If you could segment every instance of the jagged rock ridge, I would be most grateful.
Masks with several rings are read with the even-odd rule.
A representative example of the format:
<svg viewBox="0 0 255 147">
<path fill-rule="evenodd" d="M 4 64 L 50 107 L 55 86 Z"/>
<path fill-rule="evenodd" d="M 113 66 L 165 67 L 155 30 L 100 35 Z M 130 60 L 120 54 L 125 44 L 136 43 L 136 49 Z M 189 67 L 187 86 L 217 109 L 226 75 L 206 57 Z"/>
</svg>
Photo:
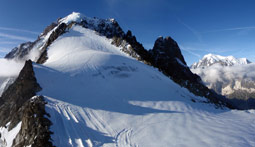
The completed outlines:
<svg viewBox="0 0 255 147">
<path fill-rule="evenodd" d="M 52 146 L 50 136 L 51 132 L 49 130 L 51 123 L 44 115 L 48 115 L 47 114 L 44 107 L 45 103 L 42 96 L 36 96 L 36 93 L 41 90 L 40 86 L 37 82 L 35 77 L 31 60 L 25 62 L 25 64 L 18 77 L 13 84 L 10 85 L 7 90 L 5 90 L 0 98 L 0 126 L 3 127 L 9 122 L 10 124 L 7 130 L 11 130 L 20 122 L 22 121 L 21 130 L 13 142 L 12 146 L 30 146 L 28 145 L 37 146 Z"/>
<path fill-rule="evenodd" d="M 33 47 L 16 49 L 11 52 L 9 58 L 21 57 L 15 53 L 25 50 L 39 49 L 40 54 L 35 62 L 42 64 L 48 59 L 47 56 L 48 47 L 60 36 L 69 31 L 70 28 L 77 25 L 94 30 L 100 35 L 105 36 L 108 38 L 112 39 L 112 44 L 122 48 L 122 51 L 137 59 L 157 68 L 163 73 L 180 85 L 188 89 L 196 95 L 208 98 L 210 102 L 214 103 L 218 106 L 227 106 L 233 109 L 232 105 L 225 101 L 225 99 L 212 91 L 202 84 L 201 79 L 195 74 L 193 74 L 187 66 L 179 48 L 177 43 L 170 37 L 162 38 L 164 37 L 159 37 L 156 41 L 153 49 L 148 51 L 137 41 L 135 36 L 133 36 L 131 31 L 124 33 L 116 21 L 111 19 L 110 20 L 94 19 L 83 17 L 78 17 L 74 20 L 66 18 L 60 19 L 57 23 L 54 23 L 45 29 L 44 33 L 42 33 L 38 40 L 33 43 Z M 47 134 L 45 138 L 41 138 L 38 144 L 46 143 L 51 145 L 49 136 L 50 132 L 49 130 L 50 122 L 43 115 L 47 115 L 44 109 L 44 103 L 42 97 L 37 98 L 38 101 L 27 101 L 32 97 L 36 95 L 36 92 L 39 90 L 39 86 L 32 82 L 33 88 L 27 90 L 29 95 L 22 96 L 22 101 L 18 102 L 19 106 L 15 106 L 9 105 L 12 107 L 17 107 L 18 111 L 24 104 L 25 110 L 20 115 L 19 119 L 12 121 L 13 126 L 18 123 L 19 120 L 26 122 L 22 128 L 18 138 L 15 140 L 15 144 L 29 145 L 33 140 L 26 141 L 21 139 L 25 136 L 32 138 L 36 135 L 27 134 L 24 128 L 31 126 L 32 132 L 45 133 Z M 14 93 L 20 91 L 23 93 L 26 89 L 15 88 L 19 82 L 16 82 L 8 88 L 2 99 L 3 109 L 7 109 L 5 104 L 12 103 L 18 101 L 17 98 L 9 98 L 13 101 L 7 102 L 4 97 L 16 97 L 10 93 Z M 42 120 L 42 122 L 46 122 L 46 125 L 41 127 L 44 131 L 39 131 L 34 128 L 39 126 L 28 125 L 32 122 Z M 36 114 L 42 119 L 25 119 L 32 116 L 32 114 Z M 28 51 L 23 54 L 21 58 L 30 53 Z M 29 61 L 24 68 L 27 66 L 32 65 L 31 61 Z M 9 121 L 3 121 L 3 126 Z M 74 14 L 75 17 L 80 14 Z M 22 80 L 21 84 L 25 84 Z M 19 81 L 20 77 L 16 80 Z M 34 78 L 32 81 L 36 81 Z M 32 89 L 37 87 L 38 89 Z M 33 73 L 32 70 L 29 71 Z M 13 118 L 8 119 L 12 120 Z M 21 75 L 23 75 L 21 71 Z"/>
<path fill-rule="evenodd" d="M 29 53 L 32 48 L 34 44 L 35 43 L 29 42 L 25 42 L 27 43 L 23 43 L 19 45 L 20 46 L 14 48 L 13 50 L 12 48 L 12 51 L 8 53 L 5 57 L 5 58 L 9 59 L 16 58 L 21 59 L 26 55 Z"/>
<path fill-rule="evenodd" d="M 198 75 L 192 73 L 186 63 L 181 53 L 180 49 L 178 45 L 173 39 L 169 37 L 163 38 L 164 37 L 159 37 L 156 41 L 154 46 L 153 49 L 149 51 L 151 53 L 152 61 L 152 65 L 158 68 L 166 75 L 170 77 L 174 81 L 180 85 L 190 90 L 194 94 L 199 96 L 203 96 L 209 99 L 210 102 L 214 103 L 219 106 L 224 105 L 229 107 L 232 108 L 233 106 L 229 103 L 221 96 L 210 90 L 204 85 L 203 86 L 202 81 Z"/>
<path fill-rule="evenodd" d="M 188 89 L 195 94 L 200 96 L 204 96 L 210 99 L 211 102 L 219 104 L 220 102 L 225 100 L 213 92 L 203 85 L 199 76 L 193 74 L 187 66 L 185 61 L 182 55 L 177 43 L 170 37 L 162 38 L 164 37 L 159 37 L 156 41 L 153 49 L 148 51 L 137 41 L 135 36 L 133 36 L 131 31 L 124 32 L 119 25 L 114 19 L 106 19 L 90 18 L 83 15 L 79 13 L 72 13 L 72 14 L 64 18 L 58 20 L 57 24 L 52 23 L 52 25 L 48 26 L 45 30 L 43 34 L 50 34 L 46 42 L 40 50 L 41 54 L 36 62 L 43 64 L 47 59 L 47 49 L 49 45 L 61 35 L 66 32 L 68 32 L 68 29 L 75 25 L 79 25 L 93 30 L 99 33 L 99 35 L 105 36 L 112 39 L 112 44 L 122 48 L 122 51 L 139 60 L 149 65 L 153 66 L 157 68 L 177 83 L 184 87 Z M 49 31 L 51 27 L 53 30 Z"/>
</svg>

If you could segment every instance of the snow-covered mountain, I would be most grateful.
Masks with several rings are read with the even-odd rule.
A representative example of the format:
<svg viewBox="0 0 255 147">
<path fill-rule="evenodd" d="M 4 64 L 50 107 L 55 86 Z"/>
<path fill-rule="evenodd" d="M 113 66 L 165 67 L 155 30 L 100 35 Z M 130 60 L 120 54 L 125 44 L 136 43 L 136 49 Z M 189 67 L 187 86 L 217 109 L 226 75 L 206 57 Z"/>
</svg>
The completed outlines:
<svg viewBox="0 0 255 147">
<path fill-rule="evenodd" d="M 225 57 L 218 55 L 207 54 L 203 58 L 203 59 L 196 63 L 191 66 L 191 71 L 199 75 L 202 79 L 205 85 L 216 92 L 225 96 L 241 106 L 245 106 L 248 108 L 254 108 L 255 106 L 255 64 L 251 62 L 245 58 L 238 59 L 232 56 Z"/>
<path fill-rule="evenodd" d="M 255 133 L 251 130 L 255 129 L 254 120 L 254 110 L 232 110 L 226 107 L 232 107 L 229 103 L 205 87 L 198 76 L 191 73 L 184 59 L 176 42 L 170 37 L 158 37 L 152 50 L 146 51 L 131 32 L 124 33 L 116 21 L 112 19 L 89 18 L 79 13 L 73 13 L 47 27 L 40 37 L 27 48 L 28 52 L 21 55 L 16 53 L 24 49 L 12 51 L 12 56 L 8 56 L 8 61 L 21 62 L 27 61 L 19 74 L 15 71 L 13 77 L 17 79 L 6 87 L 0 99 L 0 129 L 1 135 L 0 145 L 5 146 L 49 146 L 69 147 L 115 146 L 121 147 L 130 146 L 242 146 L 251 146 L 255 144 L 254 137 Z"/>
<path fill-rule="evenodd" d="M 201 68 L 191 69 L 192 72 L 198 74 L 202 79 L 205 84 L 206 85 L 211 89 L 212 89 L 219 94 L 221 94 L 227 97 L 228 98 L 233 99 L 246 100 L 242 102 L 243 103 L 249 107 L 255 107 L 255 63 L 252 63 L 245 65 L 229 66 L 229 67 L 218 65 L 213 65 L 209 67 L 203 68 Z M 237 102 L 240 104 L 241 105 L 241 102 Z"/>
<path fill-rule="evenodd" d="M 206 55 L 200 60 L 191 65 L 191 69 L 202 68 L 211 66 L 215 64 L 219 64 L 223 66 L 228 66 L 239 65 L 243 65 L 251 63 L 248 59 L 244 58 L 239 58 L 239 59 L 232 56 L 223 56 L 212 54 L 208 54 Z"/>
</svg>

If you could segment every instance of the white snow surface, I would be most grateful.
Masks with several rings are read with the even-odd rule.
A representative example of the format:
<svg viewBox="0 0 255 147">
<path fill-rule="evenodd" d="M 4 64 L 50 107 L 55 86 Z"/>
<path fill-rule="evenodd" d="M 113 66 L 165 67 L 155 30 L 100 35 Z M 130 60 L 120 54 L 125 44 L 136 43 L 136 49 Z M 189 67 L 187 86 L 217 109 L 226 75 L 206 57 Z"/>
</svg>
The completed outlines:
<svg viewBox="0 0 255 147">
<path fill-rule="evenodd" d="M 71 22 L 75 22 L 79 23 L 84 20 L 88 21 L 87 22 L 87 23 L 95 25 L 93 26 L 95 27 L 101 22 L 99 21 L 104 21 L 106 23 L 110 24 L 115 21 L 113 18 L 104 20 L 103 19 L 95 18 L 96 17 L 92 18 L 88 17 L 83 14 L 82 14 L 78 12 L 74 12 L 69 15 L 59 20 L 60 23 L 58 24 L 63 23 L 70 24 Z"/>
<path fill-rule="evenodd" d="M 1 135 L 0 140 L 0 146 L 3 147 L 12 147 L 13 141 L 18 133 L 20 131 L 22 122 L 19 122 L 12 130 L 8 131 L 8 128 L 10 123 L 7 123 L 6 128 L 4 127 L 0 127 L 0 131 Z"/>
<path fill-rule="evenodd" d="M 64 18 L 63 18 L 59 21 L 67 24 L 68 24 L 72 22 L 81 22 L 84 18 L 85 20 L 86 16 L 82 14 L 77 12 L 73 12 L 73 13 L 69 15 Z"/>
<path fill-rule="evenodd" d="M 192 64 L 191 68 L 207 67 L 213 65 L 213 64 L 221 62 L 225 64 L 226 66 L 241 65 L 249 64 L 251 62 L 245 58 L 239 58 L 239 59 L 232 56 L 226 56 L 226 57 L 224 56 L 212 54 L 208 54 L 206 55 L 198 62 L 197 62 L 193 64 Z"/>
<path fill-rule="evenodd" d="M 45 110 L 51 115 L 50 119 L 53 124 L 50 129 L 55 133 L 52 136 L 54 145 L 61 147 L 82 147 L 103 146 L 107 147 L 111 146 L 122 147 L 143 147 L 190 146 L 194 147 L 215 146 L 229 146 L 234 147 L 255 145 L 255 119 L 253 110 L 247 111 L 241 111 L 225 109 L 217 109 L 211 104 L 200 103 L 207 99 L 195 96 L 186 89 L 182 88 L 156 69 L 134 59 L 121 52 L 120 49 L 111 44 L 111 40 L 99 35 L 93 31 L 75 25 L 69 32 L 64 34 L 55 41 L 48 49 L 48 59 L 45 64 L 41 65 L 34 64 L 36 78 L 42 89 L 38 94 L 44 95 L 48 103 Z M 197 101 L 192 103 L 191 99 Z"/>
</svg>

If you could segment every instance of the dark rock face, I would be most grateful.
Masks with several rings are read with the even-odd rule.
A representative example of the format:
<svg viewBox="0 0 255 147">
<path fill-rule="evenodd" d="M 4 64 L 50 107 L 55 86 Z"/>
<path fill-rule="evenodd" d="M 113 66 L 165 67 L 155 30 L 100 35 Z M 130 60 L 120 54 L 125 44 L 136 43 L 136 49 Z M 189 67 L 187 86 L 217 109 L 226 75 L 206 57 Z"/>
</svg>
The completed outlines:
<svg viewBox="0 0 255 147">
<path fill-rule="evenodd" d="M 202 82 L 201 78 L 197 75 L 192 73 L 186 63 L 182 55 L 179 47 L 177 43 L 170 37 L 162 38 L 164 37 L 159 37 L 155 42 L 153 49 L 148 51 L 144 49 L 144 47 L 136 39 L 132 34 L 130 30 L 122 37 L 113 36 L 113 44 L 119 47 L 122 47 L 122 51 L 126 53 L 140 61 L 144 62 L 144 63 L 155 67 L 159 69 L 163 73 L 177 83 L 183 87 L 187 88 L 191 92 L 198 96 L 206 97 L 210 102 L 215 104 L 219 107 L 226 106 L 230 108 L 234 108 L 234 106 L 224 97 L 207 88 Z M 131 46 L 127 48 L 127 44 Z"/>
<path fill-rule="evenodd" d="M 41 53 L 41 55 L 37 61 L 37 63 L 42 64 L 48 59 L 47 54 L 47 48 L 61 35 L 66 32 L 67 25 L 64 23 L 63 23 L 59 25 L 52 33 L 46 43 L 43 47 Z"/>
<path fill-rule="evenodd" d="M 52 30 L 58 25 L 57 23 L 53 22 L 53 23 L 45 28 L 43 32 L 40 36 L 44 36 L 45 35 Z"/>
<path fill-rule="evenodd" d="M 5 58 L 10 59 L 16 58 L 21 59 L 28 54 L 33 47 L 34 43 L 30 42 L 25 42 L 27 43 L 23 43 L 11 50 L 12 51 L 8 53 L 5 57 Z"/>
<path fill-rule="evenodd" d="M 166 75 L 168 76 L 174 81 L 183 87 L 187 88 L 190 91 L 196 95 L 201 96 L 208 98 L 210 102 L 214 103 L 218 106 L 224 105 L 232 108 L 232 106 L 227 102 L 223 96 L 221 96 L 210 90 L 203 84 L 199 76 L 195 74 L 192 73 L 186 63 L 181 53 L 180 49 L 178 45 L 173 39 L 169 37 L 163 38 L 164 37 L 159 37 L 155 42 L 153 49 L 149 51 L 151 55 L 152 60 L 151 62 L 154 67 L 156 67 Z"/>
<path fill-rule="evenodd" d="M 186 63 L 177 44 L 174 40 L 169 37 L 164 38 L 160 36 L 155 42 L 153 49 L 149 51 L 151 55 L 152 59 L 152 65 L 156 67 L 161 71 L 178 83 L 181 81 L 185 81 L 200 82 L 201 80 L 198 76 L 192 73 L 186 65 Z"/>
<path fill-rule="evenodd" d="M 37 92 L 41 90 L 40 86 L 37 82 L 35 77 L 31 60 L 25 62 L 25 64 L 18 77 L 13 84 L 10 85 L 7 90 L 3 92 L 2 97 L 0 97 L 0 126 L 4 127 L 9 121 L 10 123 L 8 129 L 10 130 L 14 128 L 21 120 L 22 122 L 21 129 L 14 142 L 13 146 L 18 146 L 16 147 L 29 145 L 36 146 L 52 146 L 50 140 L 50 136 L 51 132 L 49 131 L 50 121 L 43 115 L 47 115 L 44 107 L 45 103 L 42 97 L 37 97 L 31 100 L 32 97 L 35 96 Z"/>
<path fill-rule="evenodd" d="M 150 51 L 154 59 L 153 63 L 158 64 L 157 61 L 158 63 L 160 58 L 161 59 L 165 58 L 167 60 L 176 60 L 177 57 L 185 66 L 186 64 L 186 63 L 182 55 L 178 45 L 172 38 L 168 36 L 169 37 L 163 38 L 164 37 L 159 37 L 155 42 L 153 49 Z"/>
<path fill-rule="evenodd" d="M 100 35 L 105 36 L 112 39 L 112 44 L 122 48 L 122 51 L 126 53 L 140 61 L 144 62 L 146 64 L 153 66 L 157 68 L 167 76 L 177 83 L 186 88 L 196 95 L 201 96 L 207 97 L 210 101 L 217 104 L 224 103 L 224 106 L 226 102 L 221 102 L 226 100 L 214 92 L 208 89 L 201 81 L 200 77 L 195 74 L 193 74 L 187 66 L 179 48 L 178 44 L 170 37 L 162 38 L 164 37 L 159 37 L 156 41 L 153 49 L 148 51 L 144 49 L 143 45 L 137 41 L 135 36 L 132 35 L 131 31 L 124 33 L 118 23 L 114 20 L 108 20 L 93 18 L 95 19 L 85 19 L 79 23 L 75 22 L 70 23 L 68 26 L 63 23 L 58 25 L 58 27 L 50 36 L 47 42 L 43 47 L 40 58 L 37 61 L 37 63 L 42 64 L 47 60 L 47 49 L 50 44 L 54 41 L 68 29 L 72 27 L 72 25 L 79 25 L 85 28 L 88 28 L 95 31 Z M 47 32 L 52 28 L 54 28 L 55 24 L 51 24 L 45 32 Z"/>
<path fill-rule="evenodd" d="M 51 25 L 47 26 L 42 34 L 38 37 L 36 41 L 32 42 L 30 42 L 24 43 L 15 48 L 5 56 L 5 58 L 10 59 L 16 58 L 20 60 L 27 60 L 24 58 L 32 49 L 42 38 L 39 38 L 43 36 L 44 36 L 56 27 L 57 27 L 52 33 L 47 41 L 42 47 L 39 58 L 38 57 L 37 63 L 41 63 L 40 64 L 44 63 L 47 59 L 47 48 L 61 35 L 66 32 L 67 25 L 64 23 L 58 25 L 58 24 L 53 22 Z"/>
<path fill-rule="evenodd" d="M 21 119 L 21 115 L 15 113 L 23 106 L 26 101 L 35 95 L 37 94 L 35 93 L 41 90 L 41 89 L 35 79 L 32 65 L 32 61 L 28 60 L 30 61 L 26 61 L 25 66 L 24 66 L 15 82 L 11 85 L 9 86 L 7 90 L 3 92 L 2 97 L 0 97 L 1 102 L 0 107 L 0 126 L 4 126 L 4 125 L 9 122 L 13 122 L 9 129 L 12 129 Z"/>
<path fill-rule="evenodd" d="M 133 49 L 140 57 L 142 61 L 147 61 L 149 64 L 151 61 L 151 56 L 148 51 L 144 49 L 143 45 L 137 41 L 135 36 L 133 36 L 131 31 L 129 30 L 128 30 L 124 37 L 124 41 L 125 40 L 130 44 Z"/>
<path fill-rule="evenodd" d="M 69 29 L 74 25 L 79 25 L 85 28 L 88 28 L 95 31 L 99 33 L 99 35 L 105 36 L 108 38 L 119 37 L 123 37 L 125 33 L 123 31 L 117 22 L 118 21 L 112 20 L 112 21 L 100 19 L 96 19 L 96 18 L 93 20 L 84 20 L 79 23 L 75 22 L 73 22 L 68 25 L 64 23 L 59 24 L 59 25 L 52 33 L 49 38 L 47 42 L 44 46 L 42 50 L 41 55 L 37 61 L 37 63 L 42 64 L 48 59 L 47 56 L 47 48 L 60 36 L 65 33 L 67 29 Z M 46 28 L 43 34 L 46 34 L 51 30 L 57 26 L 57 24 L 53 23 L 51 25 Z M 99 21 L 97 23 L 99 24 L 95 25 L 95 20 Z"/>
<path fill-rule="evenodd" d="M 117 47 L 121 47 L 123 52 L 127 53 L 127 54 L 136 59 L 140 61 L 142 61 L 146 64 L 151 65 L 151 56 L 148 51 L 144 49 L 143 45 L 137 41 L 135 36 L 133 36 L 131 31 L 129 29 L 126 34 L 124 36 L 120 36 L 120 37 L 115 36 L 111 39 L 113 39 L 112 44 L 116 45 Z"/>
<path fill-rule="evenodd" d="M 32 144 L 32 147 L 52 147 L 53 145 L 51 141 L 51 136 L 52 132 L 48 130 L 52 124 L 50 120 L 49 119 L 45 117 L 45 115 L 49 117 L 50 117 L 48 113 L 46 113 L 45 108 L 45 104 L 46 104 L 42 96 L 36 96 L 32 99 L 28 101 L 27 101 L 21 109 L 22 115 L 22 124 L 20 132 L 18 134 L 13 142 L 13 146 L 18 147 L 22 147 L 27 146 Z"/>
<path fill-rule="evenodd" d="M 122 37 L 125 34 L 119 25 L 117 21 L 113 20 L 108 20 L 93 18 L 95 19 L 89 20 L 84 20 L 78 24 L 84 27 L 84 28 L 88 28 L 95 31 L 99 33 L 100 35 L 105 36 L 108 38 L 113 38 L 114 36 L 118 37 Z M 96 25 L 94 24 L 99 23 Z M 97 21 L 99 22 L 94 22 Z"/>
<path fill-rule="evenodd" d="M 170 37 L 162 38 L 164 37 L 159 37 L 155 42 L 153 49 L 148 51 L 144 49 L 144 48 L 136 39 L 132 34 L 130 30 L 122 37 L 113 37 L 113 44 L 119 47 L 122 47 L 122 50 L 131 56 L 147 64 L 155 67 L 159 69 L 163 73 L 167 76 L 171 78 L 173 81 L 186 88 L 193 93 L 198 96 L 203 96 L 207 98 L 210 102 L 215 104 L 219 107 L 226 106 L 230 108 L 233 108 L 229 101 L 228 101 L 222 96 L 217 94 L 213 91 L 207 88 L 202 82 L 199 76 L 191 72 L 184 59 L 182 55 L 179 47 L 177 43 Z M 132 47 L 127 47 L 126 44 L 128 44 Z"/>
</svg>

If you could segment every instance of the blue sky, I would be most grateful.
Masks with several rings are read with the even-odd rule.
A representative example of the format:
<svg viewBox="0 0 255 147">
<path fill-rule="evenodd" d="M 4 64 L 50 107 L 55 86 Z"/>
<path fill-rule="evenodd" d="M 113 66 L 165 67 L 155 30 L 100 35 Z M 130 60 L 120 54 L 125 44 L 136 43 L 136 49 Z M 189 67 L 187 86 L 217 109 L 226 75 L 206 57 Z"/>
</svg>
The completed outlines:
<svg viewBox="0 0 255 147">
<path fill-rule="evenodd" d="M 60 17 L 63 17 L 73 12 L 80 12 L 90 17 L 109 18 L 114 18 L 118 21 L 122 28 L 126 31 L 130 29 L 140 42 L 148 49 L 153 47 L 154 42 L 158 36 L 170 36 L 175 39 L 181 48 L 186 61 L 189 65 L 203 57 L 203 55 L 210 53 L 225 55 L 232 55 L 236 57 L 245 57 L 255 63 L 255 1 L 251 0 L 73 0 L 71 1 L 63 0 L 3 0 L 0 3 L 0 57 L 3 57 L 8 51 L 22 42 L 35 40 L 45 27 Z"/>
</svg>

